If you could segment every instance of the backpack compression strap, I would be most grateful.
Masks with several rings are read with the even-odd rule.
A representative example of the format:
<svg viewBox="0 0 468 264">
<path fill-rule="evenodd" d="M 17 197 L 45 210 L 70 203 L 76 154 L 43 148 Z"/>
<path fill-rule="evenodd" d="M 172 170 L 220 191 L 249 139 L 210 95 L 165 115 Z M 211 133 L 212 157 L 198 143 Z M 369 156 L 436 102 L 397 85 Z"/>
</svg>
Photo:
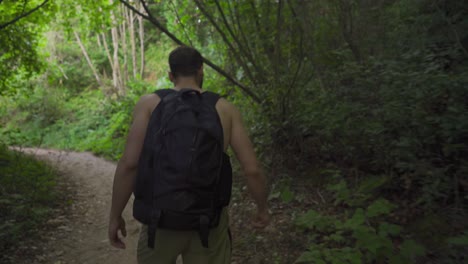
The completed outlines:
<svg viewBox="0 0 468 264">
<path fill-rule="evenodd" d="M 152 210 L 150 223 L 148 225 L 148 233 L 147 231 L 148 239 L 148 247 L 153 249 L 155 245 L 155 241 L 156 231 L 160 218 L 161 214 L 161 211 L 157 210 L 156 211 L 154 207 Z M 153 92 L 159 96 L 161 100 L 166 96 L 170 94 L 175 92 L 175 90 L 171 89 L 162 89 L 160 90 L 155 90 L 157 91 Z"/>
<path fill-rule="evenodd" d="M 208 248 L 208 239 L 210 231 L 210 222 L 209 218 L 205 215 L 201 215 L 199 219 L 199 236 L 203 247 Z M 206 103 L 214 108 L 220 97 L 218 94 L 211 92 L 206 92 L 202 93 L 203 99 Z M 220 211 L 215 213 L 217 214 L 216 218 L 220 216 L 221 211 L 219 210 Z M 224 143 L 223 142 L 223 136 L 222 134 L 221 141 L 221 147 Z M 219 126 L 220 124 L 221 126 L 221 122 L 218 115 Z M 219 219 L 215 221 L 219 221 Z M 217 194 L 216 197 L 218 196 Z"/>
</svg>

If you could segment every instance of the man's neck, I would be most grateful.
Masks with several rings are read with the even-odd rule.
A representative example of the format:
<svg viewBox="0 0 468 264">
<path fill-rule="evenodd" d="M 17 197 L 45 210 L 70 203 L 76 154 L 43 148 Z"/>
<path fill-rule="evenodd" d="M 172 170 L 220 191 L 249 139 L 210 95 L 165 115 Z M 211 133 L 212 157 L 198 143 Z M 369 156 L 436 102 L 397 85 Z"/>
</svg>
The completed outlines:
<svg viewBox="0 0 468 264">
<path fill-rule="evenodd" d="M 175 85 L 174 84 L 174 89 L 176 90 L 185 89 L 183 88 L 188 88 L 193 89 L 198 91 L 202 91 L 202 90 L 199 86 L 195 80 L 191 79 L 179 79 Z"/>
</svg>

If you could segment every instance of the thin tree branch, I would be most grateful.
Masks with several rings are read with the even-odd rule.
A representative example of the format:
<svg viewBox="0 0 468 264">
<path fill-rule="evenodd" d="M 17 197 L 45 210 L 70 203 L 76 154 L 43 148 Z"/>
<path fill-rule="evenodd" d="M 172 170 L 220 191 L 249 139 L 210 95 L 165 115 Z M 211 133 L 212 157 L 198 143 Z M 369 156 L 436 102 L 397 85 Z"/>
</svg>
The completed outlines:
<svg viewBox="0 0 468 264">
<path fill-rule="evenodd" d="M 251 54 L 252 54 L 252 52 L 248 42 L 243 28 L 240 23 L 240 21 L 238 9 L 238 4 L 236 1 L 236 5 L 234 7 L 230 7 L 230 12 L 231 16 L 233 16 L 235 21 L 240 35 L 246 46 L 247 51 Z M 233 9 L 234 11 L 231 10 Z"/>
<path fill-rule="evenodd" d="M 28 1 L 27 0 L 23 2 L 22 11 L 21 10 L 21 15 L 23 15 L 26 9 L 26 7 L 28 3 Z"/>
<path fill-rule="evenodd" d="M 339 19 L 341 24 L 342 32 L 344 39 L 348 45 L 355 58 L 358 63 L 362 63 L 362 58 L 361 53 L 358 47 L 355 43 L 353 37 L 353 23 L 352 8 L 351 4 L 343 0 L 338 2 L 341 14 L 339 14 Z"/>
<path fill-rule="evenodd" d="M 447 16 L 442 10 L 437 3 L 436 1 L 435 3 L 436 9 L 437 9 L 441 16 L 442 16 L 452 32 L 453 32 L 457 44 L 466 57 L 468 57 L 468 52 L 465 48 L 461 42 L 460 37 L 457 30 L 456 29 L 453 24 Z"/>
<path fill-rule="evenodd" d="M 172 0 L 170 0 L 170 3 L 174 13 L 175 13 L 176 17 L 178 21 L 181 25 L 182 26 L 182 30 L 190 45 L 191 46 L 193 46 L 193 44 L 188 33 L 184 24 L 185 23 L 182 23 L 181 19 L 177 10 L 177 8 Z"/>
<path fill-rule="evenodd" d="M 255 2 L 257 0 L 250 0 L 249 2 L 251 7 L 254 14 L 253 16 L 255 20 L 256 29 L 257 33 L 257 42 L 259 42 L 263 51 L 259 53 L 266 55 L 265 58 L 270 61 L 271 66 L 276 64 L 273 52 L 274 48 L 273 44 L 269 43 L 270 34 L 273 29 L 269 27 L 272 22 L 269 18 L 269 15 L 271 11 L 271 3 L 275 1 L 261 1 L 266 6 L 261 6 L 259 10 L 262 10 L 262 14 L 260 14 Z M 261 18 L 264 21 L 260 21 Z"/>
<path fill-rule="evenodd" d="M 264 40 L 265 36 L 265 31 L 261 26 L 260 19 L 259 21 L 260 16 L 255 3 L 255 0 L 250 0 L 249 3 L 251 7 L 253 14 L 255 29 L 257 33 L 256 35 L 257 37 L 257 42 L 261 43 L 261 48 L 263 48 L 263 52 L 262 53 L 266 54 L 269 49 Z M 268 54 L 267 56 L 268 60 L 270 56 Z"/>
<path fill-rule="evenodd" d="M 81 40 L 80 36 L 79 35 L 76 31 L 73 31 L 74 35 L 79 46 L 93 74 L 98 84 L 102 89 L 103 85 L 103 84 L 97 71 L 92 62 L 84 45 Z"/>
<path fill-rule="evenodd" d="M 215 3 L 223 21 L 229 33 L 236 43 L 238 47 L 240 52 L 246 56 L 248 60 L 253 66 L 255 68 L 259 70 L 261 70 L 262 69 L 257 66 L 256 62 L 253 57 L 249 52 L 248 47 L 248 42 L 245 42 L 246 48 L 233 32 L 232 28 L 229 23 L 218 0 L 214 0 Z M 260 76 L 262 76 L 263 77 L 261 73 Z"/>
<path fill-rule="evenodd" d="M 240 24 L 241 19 L 239 13 L 238 7 L 238 2 L 236 2 L 234 7 L 231 7 L 231 6 L 230 2 L 228 2 L 230 6 L 230 13 L 237 26 L 240 37 L 241 36 L 242 40 L 245 44 L 245 47 L 247 52 L 250 56 L 250 62 L 251 60 L 253 66 L 259 73 L 258 77 L 263 83 L 267 83 L 268 81 L 266 77 L 268 75 L 265 70 L 264 68 L 258 67 L 258 62 L 261 61 L 257 59 L 255 54 L 252 50 L 251 46 L 249 45 L 250 43 L 246 36 L 244 29 L 241 23 Z M 254 48 L 256 48 L 255 41 L 253 43 Z M 258 34 L 254 34 L 257 36 L 258 38 Z M 254 31 L 257 32 L 259 31 Z M 253 36 L 248 36 L 251 37 Z"/>
<path fill-rule="evenodd" d="M 19 16 L 10 21 L 5 23 L 1 25 L 0 26 L 0 30 L 1 30 L 12 24 L 16 23 L 16 22 L 25 17 L 28 16 L 42 7 L 49 2 L 49 0 L 45 0 L 42 4 L 39 5 L 27 12 L 22 14 Z"/>
<path fill-rule="evenodd" d="M 148 15 L 144 14 L 135 8 L 128 2 L 124 0 L 119 1 L 137 14 L 150 22 L 154 25 L 176 43 L 180 45 L 187 45 L 179 39 L 173 34 L 166 29 L 160 22 L 157 18 L 156 18 L 150 13 L 146 3 L 142 0 L 140 1 Z M 248 87 L 244 85 L 235 79 L 230 75 L 218 66 L 206 58 L 204 57 L 203 59 L 205 63 L 213 69 L 235 85 L 239 87 L 242 91 L 252 98 L 256 103 L 262 103 L 262 100 Z"/>
<path fill-rule="evenodd" d="M 214 1 L 217 8 L 220 13 L 222 20 L 226 28 L 230 34 L 233 39 L 236 43 L 241 51 L 242 52 L 245 54 L 242 43 L 240 43 L 240 42 L 234 33 L 229 24 L 226 17 L 218 0 L 216 0 Z M 197 0 L 196 2 L 198 2 Z"/>
<path fill-rule="evenodd" d="M 100 33 L 102 34 L 103 45 L 107 56 L 108 58 L 109 63 L 112 69 L 114 68 L 113 60 L 111 55 L 110 52 L 107 42 L 106 36 L 104 32 Z"/>
<path fill-rule="evenodd" d="M 259 17 L 255 4 L 255 2 L 251 0 L 251 1 L 248 2 L 250 3 L 253 13 L 254 11 L 254 20 L 257 32 L 262 33 L 259 21 L 258 19 Z"/>
<path fill-rule="evenodd" d="M 143 18 L 149 21 L 170 38 L 175 42 L 180 45 L 184 45 L 184 43 L 166 29 L 160 22 L 160 21 L 153 17 L 148 11 L 148 9 L 145 2 L 141 0 L 140 1 L 148 15 L 146 15 L 141 12 L 134 7 L 128 2 L 124 0 L 119 0 L 120 2 L 126 6 L 131 10 Z"/>
<path fill-rule="evenodd" d="M 296 85 L 299 74 L 300 71 L 303 65 L 304 57 L 304 49 L 303 44 L 304 34 L 304 30 L 299 19 L 295 10 L 290 1 L 286 1 L 290 9 L 292 14 L 296 21 L 298 25 L 297 26 L 299 30 L 299 50 L 300 48 L 298 55 L 299 62 L 295 72 L 291 83 L 291 87 L 297 86 Z"/>
<path fill-rule="evenodd" d="M 296 25 L 293 26 L 299 29 L 299 50 L 297 59 L 298 61 L 297 66 L 295 70 L 292 78 L 291 81 L 288 81 L 289 84 L 287 90 L 286 95 L 291 95 L 289 96 L 284 96 L 285 99 L 284 103 L 286 106 L 291 104 L 291 101 L 294 96 L 291 91 L 295 88 L 297 87 L 297 85 L 299 74 L 302 69 L 304 60 L 304 50 L 303 43 L 304 35 L 304 31 L 302 27 L 300 19 L 299 19 L 295 10 L 290 1 L 285 1 L 288 6 L 295 21 L 296 21 Z M 291 39 L 293 39 L 295 34 L 291 34 Z"/>
<path fill-rule="evenodd" d="M 256 85 L 256 80 L 253 75 L 250 69 L 238 52 L 234 47 L 231 42 L 223 31 L 218 25 L 214 19 L 204 7 L 199 0 L 194 0 L 195 3 L 200 10 L 208 19 L 218 32 L 221 36 L 223 40 L 230 50 L 233 53 L 234 57 L 247 75 L 254 85 Z"/>
<path fill-rule="evenodd" d="M 279 82 L 279 70 L 281 59 L 281 27 L 282 23 L 281 19 L 282 15 L 282 8 L 283 4 L 281 0 L 279 0 L 277 8 L 276 25 L 275 48 L 276 62 L 274 65 L 275 78 L 277 82 L 278 84 Z"/>
</svg>

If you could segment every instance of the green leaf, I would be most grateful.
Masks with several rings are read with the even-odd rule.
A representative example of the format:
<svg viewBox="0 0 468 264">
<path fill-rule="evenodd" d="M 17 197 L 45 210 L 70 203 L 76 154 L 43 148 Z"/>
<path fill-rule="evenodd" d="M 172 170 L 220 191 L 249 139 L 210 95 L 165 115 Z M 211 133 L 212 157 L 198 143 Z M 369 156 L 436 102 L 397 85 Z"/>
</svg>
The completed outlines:
<svg viewBox="0 0 468 264">
<path fill-rule="evenodd" d="M 321 254 L 319 251 L 315 250 L 316 251 L 307 251 L 302 254 L 294 263 L 305 263 L 322 264 L 326 264 L 326 262 L 321 258 Z"/>
<path fill-rule="evenodd" d="M 400 255 L 391 255 L 388 257 L 389 261 L 388 263 L 391 264 L 398 264 L 407 263 L 408 261 Z"/>
<path fill-rule="evenodd" d="M 0 205 L 9 205 L 14 204 L 12 203 L 14 202 L 9 199 L 4 198 L 0 199 Z"/>
<path fill-rule="evenodd" d="M 345 247 L 343 248 L 331 249 L 329 254 L 328 255 L 328 260 L 332 263 L 341 264 L 345 263 L 354 264 L 359 264 L 363 263 L 362 254 L 359 250 L 358 248 Z"/>
<path fill-rule="evenodd" d="M 411 240 L 405 240 L 401 245 L 400 250 L 401 254 L 406 257 L 411 258 L 424 255 L 425 253 L 425 248 L 421 245 L 416 242 L 417 241 Z"/>
<path fill-rule="evenodd" d="M 351 229 L 355 229 L 359 226 L 363 225 L 365 221 L 365 216 L 364 211 L 362 208 L 358 208 L 355 212 L 352 218 L 348 219 L 344 224 L 344 227 Z"/>
<path fill-rule="evenodd" d="M 355 249 L 355 250 L 348 252 L 346 257 L 350 264 L 361 264 L 362 262 L 362 254 L 359 250 Z"/>
<path fill-rule="evenodd" d="M 297 218 L 295 222 L 297 226 L 304 228 L 308 228 L 310 229 L 314 228 L 315 224 L 321 217 L 321 215 L 317 212 L 311 209 L 301 216 Z"/>
<path fill-rule="evenodd" d="M 380 224 L 378 229 L 379 231 L 379 235 L 383 237 L 390 235 L 395 236 L 401 233 L 401 227 L 398 225 L 392 224 L 385 222 L 384 222 Z"/>
<path fill-rule="evenodd" d="M 334 218 L 327 216 L 322 215 L 319 213 L 313 210 L 309 210 L 304 214 L 300 216 L 296 219 L 295 224 L 301 228 L 312 229 L 316 228 L 318 230 L 322 231 L 327 230 L 333 226 L 336 221 Z"/>
<path fill-rule="evenodd" d="M 375 256 L 376 255 L 378 250 L 383 247 L 385 246 L 385 241 L 380 237 L 370 228 L 362 226 L 363 227 L 356 228 L 356 229 L 353 233 L 353 237 L 357 240 L 356 245 L 360 248 L 367 250 Z"/>
<path fill-rule="evenodd" d="M 453 237 L 451 237 L 447 239 L 447 243 L 448 243 L 455 246 L 468 246 L 468 234 L 464 234 L 464 235 Z"/>
<path fill-rule="evenodd" d="M 389 178 L 385 176 L 380 176 L 382 177 L 376 177 L 368 178 L 362 181 L 359 186 L 357 190 L 358 193 L 370 193 L 383 185 L 388 182 Z"/>
<path fill-rule="evenodd" d="M 285 187 L 281 192 L 281 199 L 284 203 L 288 203 L 292 201 L 294 198 L 294 193 L 289 189 L 291 188 Z"/>
<path fill-rule="evenodd" d="M 385 215 L 390 213 L 392 210 L 396 208 L 396 205 L 392 204 L 387 200 L 382 198 L 375 201 L 370 205 L 368 206 L 366 215 L 370 218 L 381 215 Z"/>
<path fill-rule="evenodd" d="M 344 237 L 343 236 L 336 233 L 335 234 L 331 234 L 329 237 L 330 240 L 337 242 L 342 242 L 344 241 Z"/>
</svg>

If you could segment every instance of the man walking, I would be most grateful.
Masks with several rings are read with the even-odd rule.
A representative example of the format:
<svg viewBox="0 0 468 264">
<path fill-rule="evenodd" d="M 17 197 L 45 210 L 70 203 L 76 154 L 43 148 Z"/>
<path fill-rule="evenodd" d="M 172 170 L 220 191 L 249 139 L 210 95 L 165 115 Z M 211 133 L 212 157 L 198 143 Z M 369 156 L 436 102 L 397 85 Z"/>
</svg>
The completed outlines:
<svg viewBox="0 0 468 264">
<path fill-rule="evenodd" d="M 125 222 L 121 215 L 132 193 L 135 195 L 134 217 L 143 224 L 138 245 L 138 263 L 174 264 L 178 255 L 182 255 L 184 264 L 230 264 L 231 248 L 227 209 L 231 191 L 232 172 L 229 160 L 225 152 L 231 146 L 245 174 L 248 188 L 257 206 L 257 211 L 252 223 L 255 228 L 264 228 L 269 222 L 270 218 L 267 205 L 266 179 L 256 158 L 252 144 L 245 129 L 238 109 L 226 100 L 213 93 L 203 91 L 203 60 L 201 54 L 193 48 L 182 46 L 172 51 L 169 56 L 170 78 L 174 85 L 173 89 L 160 90 L 153 94 L 143 96 L 135 106 L 132 123 L 123 155 L 118 163 L 114 179 L 109 228 L 109 238 L 112 246 L 124 249 L 125 245 L 119 236 L 118 231 L 126 237 Z"/>
</svg>

